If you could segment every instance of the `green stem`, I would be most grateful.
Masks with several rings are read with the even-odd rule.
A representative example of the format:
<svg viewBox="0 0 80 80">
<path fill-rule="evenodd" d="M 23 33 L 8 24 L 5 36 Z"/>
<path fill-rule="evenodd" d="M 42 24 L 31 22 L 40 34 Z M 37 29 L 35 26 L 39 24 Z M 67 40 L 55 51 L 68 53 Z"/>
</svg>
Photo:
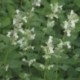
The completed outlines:
<svg viewBox="0 0 80 80">
<path fill-rule="evenodd" d="M 47 60 L 45 60 L 45 65 L 44 76 L 44 80 L 46 80 L 46 72 Z"/>
</svg>

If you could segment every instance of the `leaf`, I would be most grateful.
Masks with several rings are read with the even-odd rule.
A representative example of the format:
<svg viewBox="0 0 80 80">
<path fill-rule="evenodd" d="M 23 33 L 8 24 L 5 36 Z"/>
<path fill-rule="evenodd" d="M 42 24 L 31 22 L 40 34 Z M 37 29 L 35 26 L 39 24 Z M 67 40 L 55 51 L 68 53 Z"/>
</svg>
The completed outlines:
<svg viewBox="0 0 80 80">
<path fill-rule="evenodd" d="M 1 25 L 0 27 L 3 28 L 9 26 L 11 23 L 11 21 L 9 17 L 4 17 L 0 19 Z"/>
<path fill-rule="evenodd" d="M 31 80 L 45 80 L 38 77 L 32 76 L 31 76 Z"/>
<path fill-rule="evenodd" d="M 74 0 L 74 2 L 79 8 L 80 6 L 80 0 Z"/>
</svg>

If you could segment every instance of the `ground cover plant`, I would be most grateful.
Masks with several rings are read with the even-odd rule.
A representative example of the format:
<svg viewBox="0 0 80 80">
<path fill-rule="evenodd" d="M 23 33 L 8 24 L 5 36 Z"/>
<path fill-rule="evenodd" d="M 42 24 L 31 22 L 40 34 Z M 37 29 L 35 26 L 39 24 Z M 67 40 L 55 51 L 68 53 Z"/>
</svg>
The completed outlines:
<svg viewBox="0 0 80 80">
<path fill-rule="evenodd" d="M 80 80 L 80 18 L 80 0 L 0 0 L 0 80 Z"/>
</svg>

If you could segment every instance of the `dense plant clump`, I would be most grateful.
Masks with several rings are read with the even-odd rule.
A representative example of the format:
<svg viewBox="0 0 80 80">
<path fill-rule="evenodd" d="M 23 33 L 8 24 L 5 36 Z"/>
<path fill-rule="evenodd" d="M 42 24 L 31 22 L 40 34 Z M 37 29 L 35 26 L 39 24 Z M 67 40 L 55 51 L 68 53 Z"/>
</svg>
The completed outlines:
<svg viewBox="0 0 80 80">
<path fill-rule="evenodd" d="M 80 80 L 80 18 L 80 0 L 0 0 L 0 80 Z"/>
</svg>

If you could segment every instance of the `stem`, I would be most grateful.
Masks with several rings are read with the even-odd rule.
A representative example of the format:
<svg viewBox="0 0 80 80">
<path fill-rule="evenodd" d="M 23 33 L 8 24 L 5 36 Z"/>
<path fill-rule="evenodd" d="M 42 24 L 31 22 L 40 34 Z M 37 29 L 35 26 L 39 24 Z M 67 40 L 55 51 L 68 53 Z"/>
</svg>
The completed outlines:
<svg viewBox="0 0 80 80">
<path fill-rule="evenodd" d="M 56 69 L 56 80 L 58 80 L 58 74 Z"/>
<path fill-rule="evenodd" d="M 44 80 L 46 80 L 46 72 L 47 60 L 45 60 L 45 65 L 44 76 Z"/>
</svg>

